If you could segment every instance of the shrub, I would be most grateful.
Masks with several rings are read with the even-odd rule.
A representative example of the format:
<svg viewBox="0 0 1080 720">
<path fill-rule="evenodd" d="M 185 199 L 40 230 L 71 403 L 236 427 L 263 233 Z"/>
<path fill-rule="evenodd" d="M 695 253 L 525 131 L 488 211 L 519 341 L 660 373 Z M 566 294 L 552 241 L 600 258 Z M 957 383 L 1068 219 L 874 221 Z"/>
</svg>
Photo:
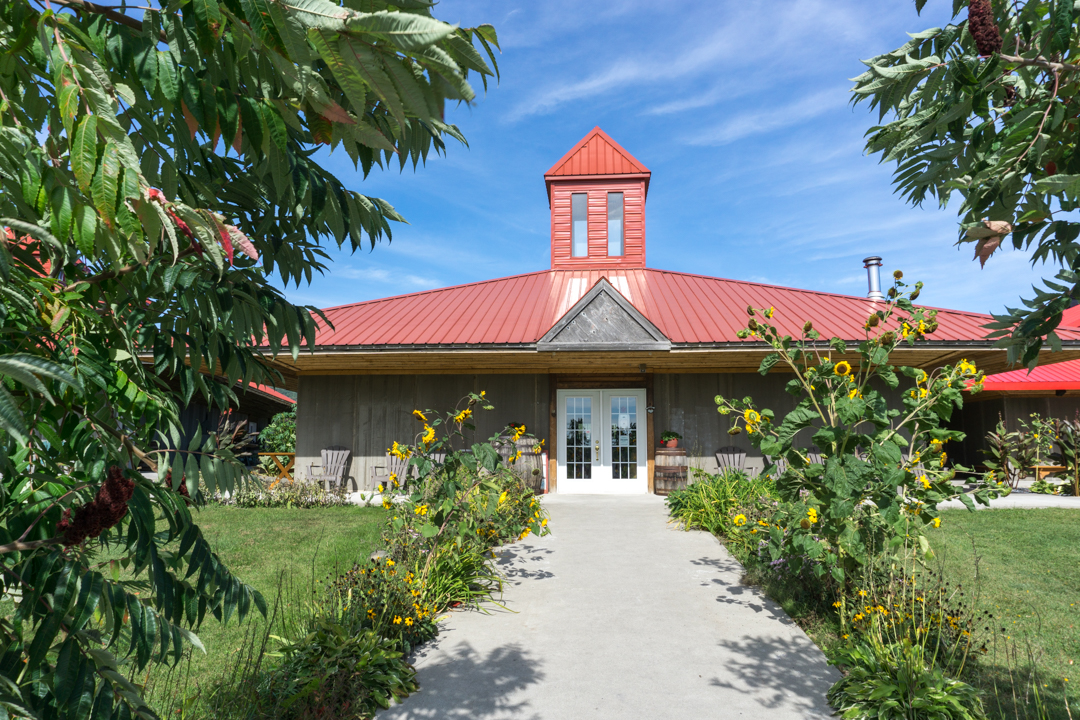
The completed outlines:
<svg viewBox="0 0 1080 720">
<path fill-rule="evenodd" d="M 922 645 L 903 643 L 880 645 L 859 643 L 842 652 L 835 662 L 846 669 L 846 676 L 832 686 L 827 695 L 828 701 L 841 717 L 850 720 L 874 719 L 917 720 L 983 720 L 985 714 L 976 690 L 968 684 L 948 677 L 940 669 L 927 665 Z"/>
<path fill-rule="evenodd" d="M 296 407 L 294 403 L 289 410 L 275 415 L 271 420 L 270 424 L 259 433 L 259 445 L 261 450 L 267 452 L 287 452 L 296 453 Z M 260 465 L 265 473 L 276 474 L 277 470 L 272 458 L 263 456 L 260 460 Z"/>
<path fill-rule="evenodd" d="M 763 375 L 782 362 L 794 373 L 786 388 L 799 402 L 780 422 L 771 410 L 757 408 L 750 397 L 738 400 L 716 396 L 719 413 L 734 416 L 729 434 L 744 432 L 765 457 L 787 464 L 775 483 L 781 502 L 769 523 L 769 551 L 773 560 L 808 561 L 816 575 L 831 574 L 836 582 L 850 584 L 877 552 L 895 552 L 908 536 L 916 538 L 925 555 L 931 550 L 922 529 L 936 520 L 938 503 L 957 497 L 973 510 L 975 501 L 986 504 L 1002 490 L 985 483 L 970 495 L 959 491 L 950 482 L 956 473 L 946 462 L 945 444 L 963 439 L 963 432 L 945 429 L 954 409 L 962 406 L 962 389 L 970 385 L 977 392 L 982 375 L 967 360 L 931 372 L 889 365 L 890 354 L 900 343 L 912 344 L 937 330 L 936 313 L 912 305 L 923 284 L 906 293 L 898 270 L 889 298 L 865 320 L 866 338 L 854 348 L 835 336 L 825 344 L 808 321 L 798 338 L 782 334 L 770 322 L 774 310 L 748 308 L 749 320 L 739 337 L 758 337 L 775 350 L 762 361 L 760 371 Z M 899 372 L 912 380 L 912 387 L 902 393 L 901 407 L 890 407 L 882 386 L 899 389 Z M 821 456 L 816 458 L 796 441 L 805 431 Z M 780 468 L 770 463 L 765 470 L 771 475 Z"/>
<path fill-rule="evenodd" d="M 412 571 L 390 558 L 375 557 L 365 563 L 357 565 L 334 580 L 327 589 L 327 604 L 337 609 L 335 613 L 345 625 L 355 630 L 373 630 L 393 643 L 394 648 L 406 653 L 419 644 L 437 635 L 434 614 L 437 608 L 424 602 L 424 588 Z"/>
<path fill-rule="evenodd" d="M 223 504 L 231 504 L 244 508 L 297 508 L 301 509 L 322 508 L 347 505 L 351 502 L 345 484 L 326 490 L 321 482 L 309 482 L 298 480 L 280 482 L 274 481 L 260 487 L 253 484 L 240 490 L 232 498 L 224 498 L 219 495 L 215 497 L 216 501 Z"/>
<path fill-rule="evenodd" d="M 692 481 L 686 488 L 673 491 L 666 500 L 671 515 L 681 521 L 687 529 L 698 528 L 744 545 L 757 543 L 759 533 L 766 532 L 768 525 L 764 520 L 771 515 L 777 504 L 775 485 L 769 477 L 761 476 L 751 479 L 742 471 L 728 470 L 718 474 L 711 474 L 697 468 L 690 468 Z"/>
<path fill-rule="evenodd" d="M 371 629 L 358 630 L 330 616 L 316 618 L 310 633 L 296 642 L 282 647 L 283 662 L 262 678 L 257 695 L 259 707 L 256 717 L 305 720 L 309 718 L 353 718 L 363 720 L 373 717 L 377 710 L 389 708 L 392 700 L 402 699 L 417 689 L 414 670 L 394 641 L 383 637 Z"/>
</svg>

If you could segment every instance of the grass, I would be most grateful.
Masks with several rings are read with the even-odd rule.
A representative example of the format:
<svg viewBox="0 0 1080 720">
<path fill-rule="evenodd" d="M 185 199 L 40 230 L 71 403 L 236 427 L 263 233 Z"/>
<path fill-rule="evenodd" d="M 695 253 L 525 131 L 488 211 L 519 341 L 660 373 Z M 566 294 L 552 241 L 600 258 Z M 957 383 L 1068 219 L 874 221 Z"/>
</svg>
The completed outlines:
<svg viewBox="0 0 1080 720">
<path fill-rule="evenodd" d="M 290 589 L 284 612 L 295 612 L 314 586 L 319 586 L 326 577 L 351 567 L 354 561 L 365 559 L 378 547 L 380 521 L 385 512 L 382 508 L 345 507 L 311 509 L 248 508 L 209 506 L 198 512 L 196 520 L 211 545 L 234 574 L 264 594 L 269 605 L 273 606 L 280 580 Z M 206 655 L 196 651 L 170 675 L 159 668 L 148 678 L 155 707 L 165 711 L 164 704 L 205 691 L 230 673 L 247 636 L 265 629 L 265 621 L 255 610 L 241 626 L 234 618 L 224 627 L 209 614 L 198 633 L 206 649 Z M 178 693 L 174 683 L 187 684 Z"/>
<path fill-rule="evenodd" d="M 1063 703 L 1066 687 L 1073 712 L 1080 710 L 1080 566 L 1077 562 L 1077 551 L 1080 546 L 1080 509 L 1002 509 L 971 512 L 960 510 L 942 512 L 942 526 L 930 539 L 947 578 L 979 591 L 979 607 L 993 612 L 996 630 L 1019 647 L 1026 665 L 1026 648 L 1032 647 L 1051 718 L 1069 718 Z M 973 680 L 988 692 L 988 710 L 993 717 L 999 715 L 992 684 L 997 680 L 1001 696 L 1002 683 L 1008 679 L 1008 664 L 999 649 L 997 657 L 992 654 L 981 657 Z M 1031 707 L 1013 708 L 1011 697 L 1002 697 L 1006 717 L 1027 717 Z M 976 555 L 979 581 L 975 583 Z"/>
</svg>

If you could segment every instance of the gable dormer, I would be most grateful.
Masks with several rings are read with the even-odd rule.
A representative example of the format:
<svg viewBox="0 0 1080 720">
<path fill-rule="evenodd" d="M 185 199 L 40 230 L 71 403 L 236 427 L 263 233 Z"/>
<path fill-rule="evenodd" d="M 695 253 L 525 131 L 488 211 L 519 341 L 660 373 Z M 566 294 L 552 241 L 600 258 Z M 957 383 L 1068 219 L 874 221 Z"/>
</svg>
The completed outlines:
<svg viewBox="0 0 1080 720">
<path fill-rule="evenodd" d="M 551 213 L 551 247 L 552 269 L 645 268 L 645 204 L 651 172 L 597 126 L 555 164 L 545 175 Z"/>
</svg>

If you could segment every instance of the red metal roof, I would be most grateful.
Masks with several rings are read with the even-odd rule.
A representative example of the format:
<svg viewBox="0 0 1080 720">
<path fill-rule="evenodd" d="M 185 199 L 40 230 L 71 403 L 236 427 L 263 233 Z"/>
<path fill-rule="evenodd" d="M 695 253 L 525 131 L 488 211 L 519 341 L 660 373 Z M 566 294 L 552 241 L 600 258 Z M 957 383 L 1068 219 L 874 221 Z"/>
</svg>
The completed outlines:
<svg viewBox="0 0 1080 720">
<path fill-rule="evenodd" d="M 276 390 L 270 386 L 259 384 L 253 382 L 248 385 L 248 391 L 253 390 L 264 394 L 289 404 L 296 404 L 296 400 Z"/>
<path fill-rule="evenodd" d="M 1026 368 L 1019 369 L 988 376 L 984 380 L 983 387 L 984 391 L 1037 391 L 1080 390 L 1080 361 L 1075 360 L 1045 365 L 1040 365 L 1029 373 Z"/>
<path fill-rule="evenodd" d="M 878 306 L 865 298 L 651 269 L 609 269 L 601 270 L 550 270 L 341 306 L 324 310 L 335 329 L 321 327 L 316 334 L 318 346 L 452 346 L 531 345 L 538 340 L 603 276 L 675 344 L 740 343 L 735 333 L 746 325 L 746 306 L 775 307 L 774 323 L 785 333 L 799 336 L 803 323 L 809 319 L 823 336 L 862 339 L 864 321 Z M 987 314 L 939 309 L 939 330 L 930 338 L 934 342 L 980 341 L 989 332 L 982 327 L 992 319 Z M 1061 339 L 1080 340 L 1080 329 L 1060 329 Z"/>
<path fill-rule="evenodd" d="M 558 176 L 566 176 L 651 174 L 647 168 L 598 127 L 595 127 L 554 165 L 544 176 L 549 179 Z"/>
</svg>

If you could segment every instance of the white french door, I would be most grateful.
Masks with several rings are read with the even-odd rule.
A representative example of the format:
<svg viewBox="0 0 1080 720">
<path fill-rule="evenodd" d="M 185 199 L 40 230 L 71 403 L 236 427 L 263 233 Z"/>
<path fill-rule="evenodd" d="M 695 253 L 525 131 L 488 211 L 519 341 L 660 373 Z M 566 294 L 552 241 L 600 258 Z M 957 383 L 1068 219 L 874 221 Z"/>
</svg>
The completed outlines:
<svg viewBox="0 0 1080 720">
<path fill-rule="evenodd" d="M 556 491 L 560 493 L 593 493 L 597 494 L 648 493 L 645 389 L 621 389 L 617 390 L 557 390 L 558 456 L 558 470 Z"/>
</svg>

